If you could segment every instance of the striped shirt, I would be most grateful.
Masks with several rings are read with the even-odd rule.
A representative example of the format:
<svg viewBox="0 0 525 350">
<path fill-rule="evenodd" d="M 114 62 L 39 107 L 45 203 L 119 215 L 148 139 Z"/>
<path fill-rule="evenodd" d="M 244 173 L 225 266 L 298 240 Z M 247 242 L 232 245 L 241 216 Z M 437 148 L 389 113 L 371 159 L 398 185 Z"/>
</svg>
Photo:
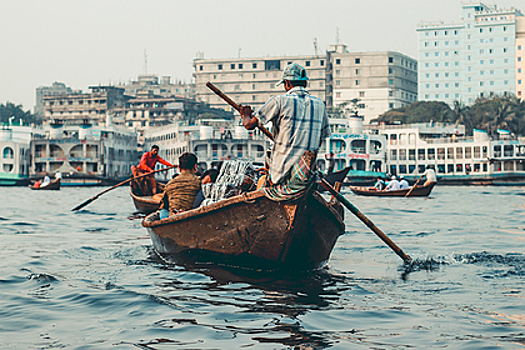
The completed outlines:
<svg viewBox="0 0 525 350">
<path fill-rule="evenodd" d="M 255 114 L 262 126 L 272 120 L 275 142 L 272 149 L 270 160 L 270 180 L 275 184 L 279 183 L 292 167 L 306 151 L 318 151 L 322 140 L 328 138 L 331 134 L 325 105 L 323 101 L 313 96 L 303 87 L 294 87 L 285 94 L 276 96 L 267 101 Z"/>
</svg>

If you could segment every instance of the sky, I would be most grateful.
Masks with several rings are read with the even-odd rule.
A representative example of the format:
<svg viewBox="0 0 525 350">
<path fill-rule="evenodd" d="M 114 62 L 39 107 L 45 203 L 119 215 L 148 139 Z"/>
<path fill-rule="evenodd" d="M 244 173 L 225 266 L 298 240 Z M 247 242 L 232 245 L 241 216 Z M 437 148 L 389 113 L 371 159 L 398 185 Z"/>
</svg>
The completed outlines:
<svg viewBox="0 0 525 350">
<path fill-rule="evenodd" d="M 89 86 L 126 83 L 145 73 L 171 77 L 188 83 L 192 81 L 193 61 L 198 52 L 203 52 L 206 59 L 314 54 L 314 39 L 316 38 L 319 52 L 323 52 L 337 42 L 348 45 L 349 51 L 398 51 L 417 59 L 416 25 L 422 21 L 460 22 L 462 0 L 264 0 L 88 0 L 1 0 L 0 8 L 0 103 L 11 102 L 33 112 L 37 86 L 50 86 L 54 81 L 62 82 L 73 89 L 87 91 Z M 525 4 L 516 0 L 485 1 L 503 8 L 517 7 L 525 12 Z"/>
</svg>

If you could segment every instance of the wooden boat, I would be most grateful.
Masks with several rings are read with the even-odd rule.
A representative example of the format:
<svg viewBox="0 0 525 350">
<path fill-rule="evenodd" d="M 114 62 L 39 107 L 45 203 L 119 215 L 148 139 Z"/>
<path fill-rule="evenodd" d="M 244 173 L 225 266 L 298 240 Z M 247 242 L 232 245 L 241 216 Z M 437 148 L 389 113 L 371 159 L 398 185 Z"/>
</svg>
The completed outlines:
<svg viewBox="0 0 525 350">
<path fill-rule="evenodd" d="M 60 190 L 61 184 L 61 180 L 59 179 L 54 179 L 46 186 L 35 187 L 35 186 L 31 184 L 28 186 L 32 189 L 30 190 Z"/>
<path fill-rule="evenodd" d="M 130 194 L 134 203 L 135 207 L 138 211 L 142 213 L 149 214 L 159 209 L 160 204 L 162 195 L 161 195 L 164 190 L 164 185 L 158 182 L 157 183 L 157 194 L 154 196 L 149 195 L 147 196 L 140 195 L 140 191 L 135 182 L 136 181 L 132 181 L 130 187 Z"/>
<path fill-rule="evenodd" d="M 294 201 L 276 202 L 269 199 L 260 191 L 246 193 L 159 220 L 158 213 L 151 214 L 143 220 L 142 225 L 147 228 L 156 251 L 162 256 L 174 257 L 176 262 L 185 263 L 209 262 L 266 270 L 271 269 L 306 270 L 318 267 L 328 259 L 338 237 L 345 232 L 343 210 L 340 204 L 335 201 L 329 203 L 317 192 L 310 189 L 299 199 Z"/>
<path fill-rule="evenodd" d="M 336 182 L 341 182 L 339 183 L 343 184 L 345 178 L 351 167 L 347 167 L 345 168 L 333 173 L 325 175 L 324 178 L 331 186 L 334 186 Z M 326 191 L 323 187 L 319 185 L 317 189 L 320 192 Z"/>
<path fill-rule="evenodd" d="M 386 191 L 382 191 L 372 190 L 368 187 L 348 186 L 356 195 L 371 196 L 389 197 L 393 196 L 400 197 L 404 197 L 409 192 L 411 188 L 400 190 Z M 416 185 L 415 189 L 411 192 L 409 197 L 426 196 L 430 194 L 432 190 L 436 183 L 433 183 L 425 186 Z"/>
</svg>

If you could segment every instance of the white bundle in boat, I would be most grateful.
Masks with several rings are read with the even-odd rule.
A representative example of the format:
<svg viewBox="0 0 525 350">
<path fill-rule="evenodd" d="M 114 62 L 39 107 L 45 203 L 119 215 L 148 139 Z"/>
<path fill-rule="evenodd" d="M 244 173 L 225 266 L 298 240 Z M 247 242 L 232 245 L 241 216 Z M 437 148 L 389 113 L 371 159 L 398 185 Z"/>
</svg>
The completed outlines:
<svg viewBox="0 0 525 350">
<path fill-rule="evenodd" d="M 208 205 L 223 199 L 231 197 L 240 193 L 242 184 L 243 184 L 248 176 L 251 183 L 256 183 L 255 179 L 256 173 L 254 167 L 250 162 L 241 160 L 230 160 L 224 162 L 215 183 L 203 185 L 202 188 L 203 194 L 205 198 L 201 205 Z"/>
</svg>

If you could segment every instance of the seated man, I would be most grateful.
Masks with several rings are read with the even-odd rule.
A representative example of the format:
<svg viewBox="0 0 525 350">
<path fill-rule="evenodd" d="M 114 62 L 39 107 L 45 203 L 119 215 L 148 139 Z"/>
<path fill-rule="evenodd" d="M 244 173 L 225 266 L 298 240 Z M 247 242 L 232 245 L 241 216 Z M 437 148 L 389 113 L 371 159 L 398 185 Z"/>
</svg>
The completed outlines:
<svg viewBox="0 0 525 350">
<path fill-rule="evenodd" d="M 406 179 L 405 179 L 403 175 L 401 175 L 400 178 L 400 189 L 407 189 L 409 188 L 409 184 Z"/>
<path fill-rule="evenodd" d="M 205 171 L 200 177 L 201 181 L 201 185 L 203 186 L 211 184 L 215 182 L 218 175 L 218 170 L 214 168 Z M 199 207 L 205 198 L 203 192 L 203 190 L 201 189 L 195 199 L 193 206 L 195 208 Z"/>
<path fill-rule="evenodd" d="M 46 175 L 43 181 L 40 186 L 40 187 L 44 187 L 48 186 L 51 182 L 50 177 Z"/>
<path fill-rule="evenodd" d="M 191 153 L 184 153 L 179 158 L 179 163 L 180 175 L 171 180 L 166 184 L 163 198 L 161 202 L 161 207 L 160 218 L 162 219 L 168 216 L 168 210 L 170 215 L 177 214 L 175 213 L 192 209 L 195 199 L 201 188 L 201 181 L 196 174 L 197 157 Z"/>
<path fill-rule="evenodd" d="M 381 177 L 379 177 L 378 176 L 377 181 L 374 186 L 369 189 L 373 190 L 382 191 L 385 187 L 385 183 Z"/>
<path fill-rule="evenodd" d="M 400 184 L 398 180 L 397 181 L 396 176 L 392 176 L 391 179 L 391 180 L 388 184 L 388 185 L 385 190 L 388 191 L 392 191 L 401 189 L 400 188 Z"/>
</svg>

